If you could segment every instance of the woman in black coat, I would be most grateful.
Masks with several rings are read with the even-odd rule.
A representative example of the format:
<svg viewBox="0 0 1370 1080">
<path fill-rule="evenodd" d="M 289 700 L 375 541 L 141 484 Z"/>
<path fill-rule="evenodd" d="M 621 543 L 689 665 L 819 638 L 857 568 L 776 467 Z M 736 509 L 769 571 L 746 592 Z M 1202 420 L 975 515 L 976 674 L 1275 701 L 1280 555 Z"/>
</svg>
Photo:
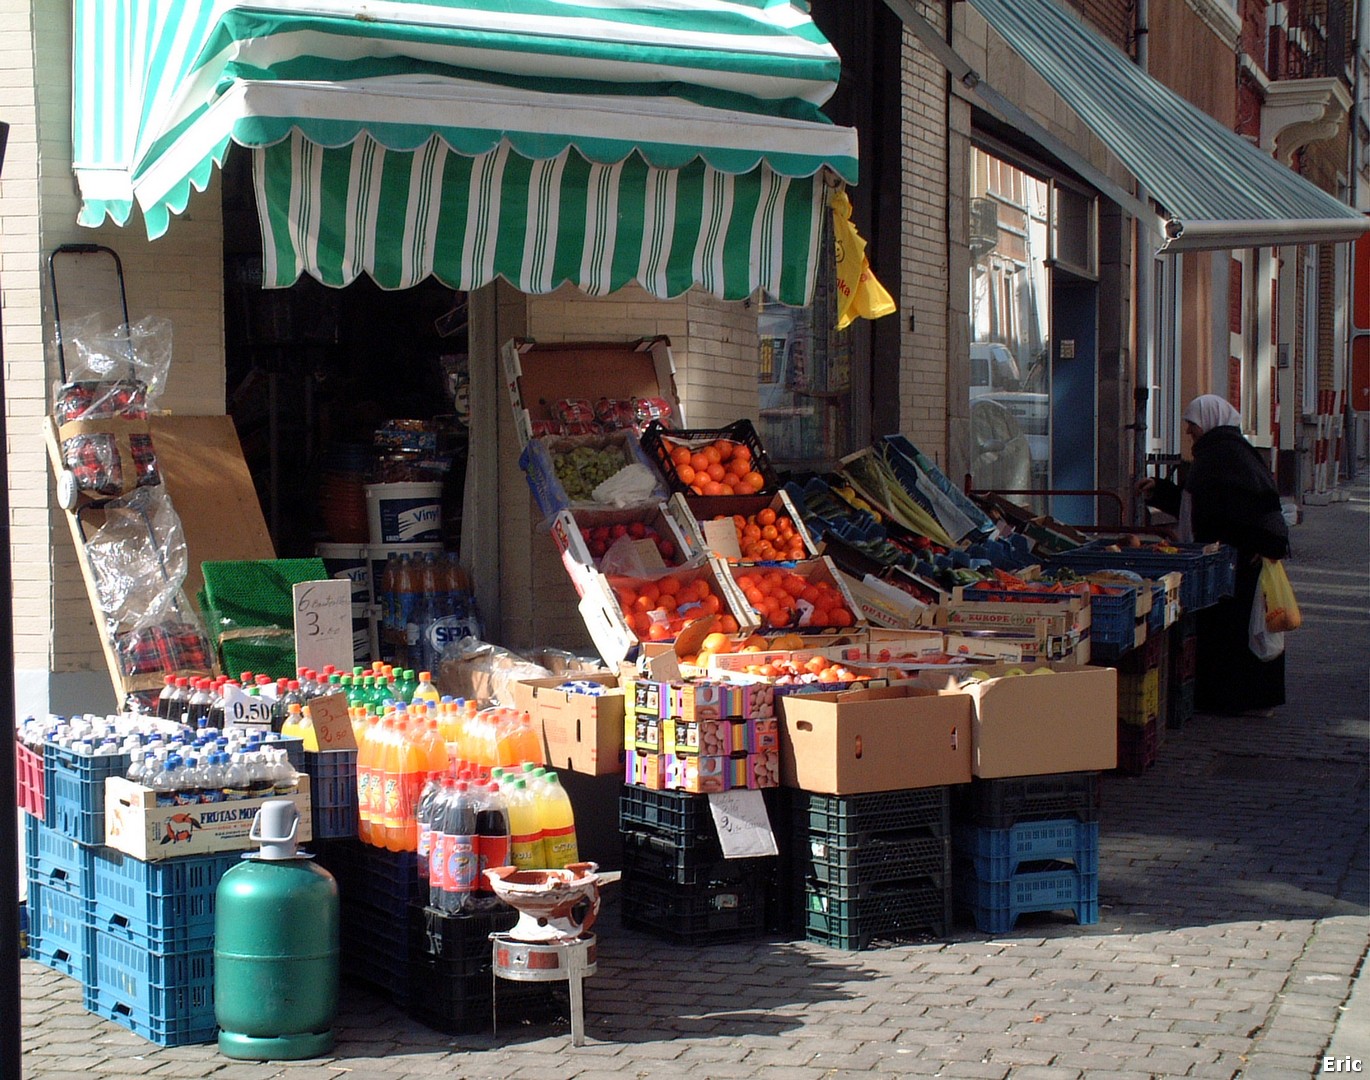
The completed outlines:
<svg viewBox="0 0 1370 1080">
<path fill-rule="evenodd" d="M 1241 433 L 1239 413 L 1225 400 L 1212 394 L 1197 397 L 1183 413 L 1186 431 L 1194 440 L 1192 458 L 1181 487 L 1164 480 L 1143 480 L 1140 488 L 1150 504 L 1177 517 L 1177 538 L 1183 542 L 1222 542 L 1237 549 L 1235 594 L 1197 613 L 1196 711 L 1224 714 L 1265 713 L 1285 702 L 1284 655 L 1262 662 L 1249 648 L 1249 624 L 1263 556 L 1277 560 L 1288 555 L 1288 530 L 1282 514 L 1278 492 L 1267 465 Z"/>
</svg>

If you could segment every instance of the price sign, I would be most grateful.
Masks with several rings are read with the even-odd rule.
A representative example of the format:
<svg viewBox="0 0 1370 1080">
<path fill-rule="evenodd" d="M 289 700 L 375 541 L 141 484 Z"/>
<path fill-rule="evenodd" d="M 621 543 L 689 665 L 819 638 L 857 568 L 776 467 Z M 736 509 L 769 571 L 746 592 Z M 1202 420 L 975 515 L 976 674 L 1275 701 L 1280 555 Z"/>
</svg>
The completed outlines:
<svg viewBox="0 0 1370 1080">
<path fill-rule="evenodd" d="M 725 559 L 740 560 L 742 556 L 735 526 L 731 518 L 706 521 L 701 524 L 707 550 L 715 553 Z"/>
<path fill-rule="evenodd" d="M 341 669 L 349 669 L 353 660 L 351 597 L 352 582 L 346 578 L 297 583 L 293 586 L 296 665 L 319 670 L 330 664 Z"/>
<path fill-rule="evenodd" d="M 356 750 L 357 746 L 351 722 L 348 716 L 348 705 L 346 695 L 339 693 L 315 698 L 309 702 L 310 715 L 320 751 L 337 750 Z"/>
<path fill-rule="evenodd" d="M 240 687 L 225 685 L 224 694 L 225 724 L 229 726 L 255 728 L 271 730 L 272 708 L 271 702 L 247 693 Z"/>
<path fill-rule="evenodd" d="M 778 855 L 778 850 L 768 817 L 762 792 L 754 789 L 740 789 L 708 795 L 709 803 L 725 859 L 746 858 Z"/>
</svg>

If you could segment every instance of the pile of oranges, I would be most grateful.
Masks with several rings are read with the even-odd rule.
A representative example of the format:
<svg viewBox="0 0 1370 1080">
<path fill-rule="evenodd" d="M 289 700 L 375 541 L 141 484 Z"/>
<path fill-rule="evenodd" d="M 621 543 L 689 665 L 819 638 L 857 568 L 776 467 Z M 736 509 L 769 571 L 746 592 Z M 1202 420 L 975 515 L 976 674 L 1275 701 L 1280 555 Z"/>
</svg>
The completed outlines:
<svg viewBox="0 0 1370 1080">
<path fill-rule="evenodd" d="M 797 532 L 789 516 L 777 513 L 774 509 L 767 508 L 746 516 L 737 513 L 731 518 L 736 530 L 738 543 L 743 559 L 749 561 L 796 561 L 804 559 L 807 554 L 802 536 Z M 714 520 L 728 520 L 721 517 Z"/>
<path fill-rule="evenodd" d="M 736 581 L 749 603 L 761 618 L 763 627 L 850 627 L 855 619 L 839 590 L 833 585 L 821 580 L 812 580 L 794 571 L 757 569 L 736 573 Z"/>
<path fill-rule="evenodd" d="M 662 465 L 674 473 L 675 478 L 684 489 L 699 495 L 747 495 L 759 493 L 765 485 L 765 478 L 754 466 L 750 449 L 744 444 L 722 438 L 703 445 L 691 446 L 662 439 L 663 451 L 670 456 Z"/>
<path fill-rule="evenodd" d="M 813 656 L 805 660 L 779 659 L 758 665 L 747 665 L 744 669 L 747 673 L 773 679 L 780 685 L 789 685 L 801 683 L 835 684 L 853 682 L 870 676 L 859 675 L 840 663 L 821 656 Z"/>
<path fill-rule="evenodd" d="M 685 626 L 696 619 L 710 615 L 719 615 L 717 630 L 728 635 L 739 630 L 737 621 L 728 611 L 727 605 L 708 577 L 685 578 L 677 575 L 668 575 L 655 579 L 617 579 L 613 587 L 627 624 L 640 641 L 672 641 Z"/>
</svg>

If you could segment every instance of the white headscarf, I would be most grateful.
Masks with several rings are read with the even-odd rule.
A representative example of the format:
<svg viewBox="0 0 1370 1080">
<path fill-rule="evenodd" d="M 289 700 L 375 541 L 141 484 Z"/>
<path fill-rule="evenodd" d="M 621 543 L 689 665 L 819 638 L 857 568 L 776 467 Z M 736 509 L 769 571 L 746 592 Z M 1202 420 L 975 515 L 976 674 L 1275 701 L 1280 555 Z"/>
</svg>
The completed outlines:
<svg viewBox="0 0 1370 1080">
<path fill-rule="evenodd" d="M 1181 416 L 1184 421 L 1196 424 L 1204 434 L 1218 426 L 1232 426 L 1241 427 L 1241 415 L 1227 400 L 1216 395 L 1208 394 L 1194 398 Z"/>
</svg>

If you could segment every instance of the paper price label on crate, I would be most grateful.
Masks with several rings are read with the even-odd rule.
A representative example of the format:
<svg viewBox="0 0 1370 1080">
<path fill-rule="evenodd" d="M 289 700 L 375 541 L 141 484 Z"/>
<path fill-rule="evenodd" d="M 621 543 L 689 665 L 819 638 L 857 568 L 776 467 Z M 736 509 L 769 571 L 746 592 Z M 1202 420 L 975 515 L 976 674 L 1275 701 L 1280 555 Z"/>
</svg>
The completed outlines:
<svg viewBox="0 0 1370 1080">
<path fill-rule="evenodd" d="M 224 685 L 224 698 L 225 724 L 234 726 L 270 729 L 272 718 L 272 703 L 257 696 L 247 694 L 241 687 Z"/>
<path fill-rule="evenodd" d="M 352 637 L 351 580 L 331 579 L 298 583 L 293 586 L 296 662 L 298 666 L 321 670 L 330 664 L 343 671 L 352 665 L 354 648 Z"/>
<path fill-rule="evenodd" d="M 739 789 L 708 795 L 709 805 L 720 841 L 724 859 L 747 858 L 778 855 L 778 849 L 768 816 L 762 792 L 756 789 Z"/>
<path fill-rule="evenodd" d="M 310 715 L 320 751 L 357 750 L 354 732 L 348 714 L 348 704 L 346 695 L 339 693 L 315 698 L 309 702 Z"/>
</svg>

